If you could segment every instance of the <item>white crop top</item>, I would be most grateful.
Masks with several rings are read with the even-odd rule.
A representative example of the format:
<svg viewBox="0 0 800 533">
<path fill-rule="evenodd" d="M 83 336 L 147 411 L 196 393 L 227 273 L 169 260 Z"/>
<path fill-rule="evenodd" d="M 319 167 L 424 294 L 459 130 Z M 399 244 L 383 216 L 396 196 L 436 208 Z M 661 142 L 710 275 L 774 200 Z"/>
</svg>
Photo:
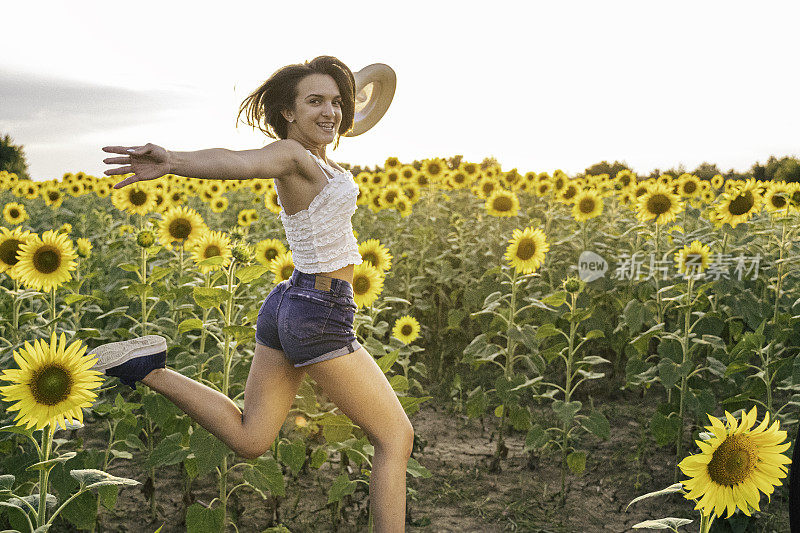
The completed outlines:
<svg viewBox="0 0 800 533">
<path fill-rule="evenodd" d="M 359 264 L 363 263 L 353 231 L 351 218 L 357 207 L 356 202 L 359 192 L 359 188 L 349 170 L 342 172 L 329 165 L 307 149 L 322 169 L 331 176 L 321 192 L 312 200 L 308 208 L 291 215 L 286 214 L 278 198 L 278 203 L 281 207 L 280 215 L 295 267 L 303 273 L 331 272 L 350 264 Z"/>
</svg>

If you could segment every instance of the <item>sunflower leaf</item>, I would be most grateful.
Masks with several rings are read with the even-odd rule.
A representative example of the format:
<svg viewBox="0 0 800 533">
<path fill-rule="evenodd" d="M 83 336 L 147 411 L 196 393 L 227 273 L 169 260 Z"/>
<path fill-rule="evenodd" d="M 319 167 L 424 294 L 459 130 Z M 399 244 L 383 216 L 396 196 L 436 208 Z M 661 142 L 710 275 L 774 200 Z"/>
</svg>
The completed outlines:
<svg viewBox="0 0 800 533">
<path fill-rule="evenodd" d="M 109 485 L 139 485 L 138 481 L 131 479 L 114 476 L 101 470 L 95 469 L 73 469 L 68 473 L 79 482 L 82 488 L 91 489 Z"/>
<path fill-rule="evenodd" d="M 38 462 L 28 466 L 26 470 L 48 470 L 57 464 L 57 463 L 64 462 L 76 456 L 78 454 L 75 452 L 66 452 L 64 454 L 54 458 L 49 459 L 45 461 Z"/>
<path fill-rule="evenodd" d="M 240 268 L 236 272 L 236 276 L 240 281 L 242 283 L 248 283 L 253 280 L 260 277 L 271 270 L 270 266 L 260 265 L 252 265 Z"/>
<path fill-rule="evenodd" d="M 32 438 L 33 428 L 27 428 L 15 425 L 7 425 L 9 426 L 0 427 L 0 431 L 10 432 L 27 436 Z"/>
<path fill-rule="evenodd" d="M 12 488 L 15 480 L 15 476 L 11 474 L 0 475 L 0 491 L 10 491 Z"/>
<path fill-rule="evenodd" d="M 647 520 L 633 525 L 632 528 L 637 529 L 656 529 L 660 530 L 665 529 L 669 529 L 676 530 L 676 528 L 694 522 L 690 519 L 667 517 L 662 519 L 652 520 Z"/>
<path fill-rule="evenodd" d="M 632 504 L 647 498 L 678 492 L 684 492 L 682 483 L 678 482 L 666 488 L 639 496 L 635 498 L 626 506 L 625 510 L 627 510 Z"/>
</svg>

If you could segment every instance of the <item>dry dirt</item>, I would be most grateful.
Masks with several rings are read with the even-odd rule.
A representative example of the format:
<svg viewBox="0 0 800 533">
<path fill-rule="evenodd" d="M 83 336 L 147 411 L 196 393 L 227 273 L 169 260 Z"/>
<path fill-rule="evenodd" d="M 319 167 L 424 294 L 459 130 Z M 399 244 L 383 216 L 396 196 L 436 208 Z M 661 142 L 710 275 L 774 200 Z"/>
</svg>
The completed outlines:
<svg viewBox="0 0 800 533">
<path fill-rule="evenodd" d="M 406 477 L 408 486 L 416 492 L 408 497 L 406 532 L 489 532 L 512 531 L 545 532 L 615 532 L 634 531 L 631 526 L 643 520 L 668 516 L 695 519 L 686 531 L 698 531 L 697 512 L 692 510 L 693 503 L 676 494 L 640 501 L 625 512 L 626 505 L 636 496 L 669 486 L 673 482 L 674 448 L 656 446 L 651 437 L 642 431 L 654 410 L 634 393 L 622 393 L 606 406 L 598 406 L 611 422 L 611 437 L 606 442 L 590 435 L 583 436 L 579 448 L 589 452 L 586 470 L 582 475 L 568 475 L 566 506 L 559 507 L 560 474 L 559 459 L 555 454 L 534 456 L 523 450 L 525 434 L 517 431 L 506 437 L 507 456 L 501 463 L 501 472 L 491 473 L 488 468 L 496 445 L 492 434 L 498 419 L 493 416 L 473 420 L 428 401 L 411 418 L 416 438 L 414 457 L 433 474 L 429 478 Z M 296 479 L 286 474 L 287 497 L 280 502 L 279 519 L 291 532 L 366 531 L 367 490 L 364 484 L 347 501 L 337 530 L 332 525 L 330 506 L 326 506 L 328 488 L 341 469 L 337 454 L 319 470 L 311 468 Z M 114 511 L 103 510 L 100 531 L 127 532 L 153 532 L 163 523 L 163 533 L 184 531 L 182 491 L 183 475 L 178 464 L 159 469 L 156 487 L 159 519 L 149 520 L 149 509 L 140 486 L 121 489 Z M 274 525 L 273 505 L 245 487 L 229 504 L 229 513 L 241 509 L 236 522 L 240 532 L 260 532 Z M 762 511 L 756 524 L 742 531 L 789 531 L 785 486 L 774 493 L 770 504 L 762 497 Z M 191 484 L 194 499 L 207 504 L 218 494 L 213 474 Z M 127 462 L 110 467 L 112 473 L 145 482 L 145 469 L 132 470 Z M 86 447 L 103 448 L 102 434 L 93 435 L 83 434 Z M 234 471 L 228 487 L 233 487 L 241 477 Z M 134 454 L 133 462 L 143 462 L 142 454 Z"/>
</svg>

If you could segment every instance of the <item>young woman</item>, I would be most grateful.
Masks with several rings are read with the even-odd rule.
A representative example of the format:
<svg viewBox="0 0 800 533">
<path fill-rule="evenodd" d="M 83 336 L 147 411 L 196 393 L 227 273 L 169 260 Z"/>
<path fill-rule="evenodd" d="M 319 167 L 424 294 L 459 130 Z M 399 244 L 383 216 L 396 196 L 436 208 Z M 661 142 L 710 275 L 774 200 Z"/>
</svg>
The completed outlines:
<svg viewBox="0 0 800 533">
<path fill-rule="evenodd" d="M 354 333 L 353 265 L 362 262 L 352 230 L 351 217 L 355 210 L 358 188 L 350 173 L 328 159 L 326 147 L 353 127 L 355 104 L 355 79 L 350 69 L 335 57 L 321 56 L 309 62 L 282 67 L 244 101 L 240 113 L 246 109 L 249 123 L 277 140 L 261 149 L 238 151 L 217 148 L 190 152 L 173 152 L 152 144 L 131 147 L 107 146 L 102 150 L 123 156 L 104 159 L 104 163 L 125 165 L 105 171 L 109 175 L 134 173 L 113 187 L 117 188 L 172 173 L 181 176 L 210 179 L 274 179 L 282 209 L 280 214 L 296 267 L 290 279 L 280 283 L 268 294 L 257 317 L 255 353 L 246 383 L 243 412 L 224 394 L 165 367 L 166 338 L 154 335 L 103 345 L 93 350 L 99 359 L 96 368 L 134 388 L 137 380 L 163 395 L 242 457 L 253 459 L 269 450 L 290 408 L 306 371 L 333 403 L 367 434 L 374 451 L 369 491 L 375 529 L 380 532 L 404 532 L 406 492 L 406 467 L 413 445 L 413 428 L 394 391 L 371 355 L 359 344 Z M 259 125 L 264 118 L 266 131 Z"/>
</svg>

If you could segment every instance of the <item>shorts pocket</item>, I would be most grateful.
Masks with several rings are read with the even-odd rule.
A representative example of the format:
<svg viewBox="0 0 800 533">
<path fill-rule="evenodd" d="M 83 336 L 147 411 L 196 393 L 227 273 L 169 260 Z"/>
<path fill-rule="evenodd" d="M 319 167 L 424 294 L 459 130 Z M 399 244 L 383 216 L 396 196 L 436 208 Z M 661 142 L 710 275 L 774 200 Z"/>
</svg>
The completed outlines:
<svg viewBox="0 0 800 533">
<path fill-rule="evenodd" d="M 329 319 L 336 303 L 318 296 L 304 292 L 287 293 L 290 303 L 284 316 L 284 327 L 290 336 L 298 340 L 312 340 L 320 337 L 325 334 Z"/>
</svg>

